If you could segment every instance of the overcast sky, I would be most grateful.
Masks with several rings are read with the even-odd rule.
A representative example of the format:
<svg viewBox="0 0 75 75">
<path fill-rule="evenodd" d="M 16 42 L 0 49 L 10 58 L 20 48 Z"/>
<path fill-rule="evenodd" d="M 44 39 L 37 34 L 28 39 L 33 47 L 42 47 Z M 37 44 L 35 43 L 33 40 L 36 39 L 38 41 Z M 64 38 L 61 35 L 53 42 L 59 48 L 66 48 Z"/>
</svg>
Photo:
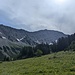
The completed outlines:
<svg viewBox="0 0 75 75">
<path fill-rule="evenodd" d="M 75 0 L 0 0 L 0 24 L 4 24 L 12 27 L 19 28 L 20 30 L 20 28 L 30 31 L 35 31 L 43 29 L 54 30 L 62 31 L 63 32 L 67 34 L 70 34 L 75 32 Z"/>
</svg>

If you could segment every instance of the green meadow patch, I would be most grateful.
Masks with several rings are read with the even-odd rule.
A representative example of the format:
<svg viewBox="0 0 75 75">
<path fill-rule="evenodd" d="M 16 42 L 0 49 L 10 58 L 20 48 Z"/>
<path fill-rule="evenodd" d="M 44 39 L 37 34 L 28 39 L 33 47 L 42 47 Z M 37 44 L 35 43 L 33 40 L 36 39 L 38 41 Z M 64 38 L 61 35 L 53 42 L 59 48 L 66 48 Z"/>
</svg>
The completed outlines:
<svg viewBox="0 0 75 75">
<path fill-rule="evenodd" d="M 62 52 L 55 53 L 39 57 L 30 58 L 22 60 L 13 61 L 7 62 L 1 62 L 0 65 L 0 75 L 75 75 L 75 52 L 66 52 L 62 51 Z"/>
</svg>

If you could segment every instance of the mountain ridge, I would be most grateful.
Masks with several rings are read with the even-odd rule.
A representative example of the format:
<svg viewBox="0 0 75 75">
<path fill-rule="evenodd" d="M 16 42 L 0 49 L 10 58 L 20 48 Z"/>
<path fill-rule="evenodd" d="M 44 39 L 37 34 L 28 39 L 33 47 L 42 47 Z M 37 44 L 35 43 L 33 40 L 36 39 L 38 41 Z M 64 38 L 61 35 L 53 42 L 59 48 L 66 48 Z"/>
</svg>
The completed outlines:
<svg viewBox="0 0 75 75">
<path fill-rule="evenodd" d="M 0 27 L 0 57 L 1 55 L 0 60 L 1 60 L 5 58 L 6 57 L 12 57 L 12 58 L 16 56 L 20 51 L 23 46 L 36 46 L 38 44 L 42 43 L 46 43 L 50 44 L 52 42 L 57 40 L 62 37 L 64 37 L 68 36 L 63 33 L 58 31 L 50 30 L 41 30 L 33 32 L 29 32 L 25 30 L 21 29 L 17 29 L 7 26 L 5 26 L 1 24 Z"/>
<path fill-rule="evenodd" d="M 42 41 L 39 43 L 45 42 L 49 43 L 54 41 L 57 40 L 58 40 L 58 38 L 64 37 L 67 35 L 63 33 L 58 31 L 52 30 L 46 30 L 48 29 L 42 30 L 31 32 L 21 29 L 17 29 L 7 26 L 5 26 L 1 24 L 0 27 L 0 35 L 3 35 L 3 38 L 6 38 L 12 41 L 14 41 L 19 42 L 19 41 L 23 40 L 24 37 L 26 37 L 34 41 L 34 42 L 37 41 Z M 8 35 L 8 33 L 9 33 L 9 34 Z M 24 43 L 25 43 L 26 42 L 24 42 Z M 22 41 L 22 42 L 23 42 L 23 41 Z"/>
<path fill-rule="evenodd" d="M 10 26 L 4 24 L 0 24 L 0 28 L 1 26 L 6 27 L 17 30 L 25 31 L 31 33 L 43 31 L 56 31 L 62 33 L 66 35 L 69 35 L 67 34 L 66 34 L 60 31 L 56 30 L 43 29 L 32 31 L 27 30 L 20 28 L 18 28 Z"/>
</svg>

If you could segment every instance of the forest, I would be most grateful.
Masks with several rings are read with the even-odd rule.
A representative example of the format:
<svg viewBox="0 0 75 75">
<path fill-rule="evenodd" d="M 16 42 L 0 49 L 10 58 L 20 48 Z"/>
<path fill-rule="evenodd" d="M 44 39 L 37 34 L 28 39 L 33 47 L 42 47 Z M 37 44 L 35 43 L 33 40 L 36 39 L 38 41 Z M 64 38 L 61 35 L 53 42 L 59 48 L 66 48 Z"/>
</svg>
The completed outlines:
<svg viewBox="0 0 75 75">
<path fill-rule="evenodd" d="M 39 44 L 34 47 L 28 46 L 24 46 L 20 52 L 17 58 L 17 59 L 21 59 L 34 57 L 38 56 L 45 55 L 57 52 L 62 51 L 69 51 L 70 50 L 75 51 L 75 33 L 71 35 L 69 35 L 66 37 L 59 38 L 57 42 L 52 42 L 54 43 L 50 45 L 46 43 L 47 44 L 41 43 L 43 44 Z"/>
</svg>

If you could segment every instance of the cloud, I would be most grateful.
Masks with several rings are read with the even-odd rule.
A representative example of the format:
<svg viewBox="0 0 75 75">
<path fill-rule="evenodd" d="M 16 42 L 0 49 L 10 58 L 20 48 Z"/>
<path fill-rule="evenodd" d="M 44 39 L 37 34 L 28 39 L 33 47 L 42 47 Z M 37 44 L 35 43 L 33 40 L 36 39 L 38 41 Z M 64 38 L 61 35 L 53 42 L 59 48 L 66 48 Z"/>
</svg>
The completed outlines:
<svg viewBox="0 0 75 75">
<path fill-rule="evenodd" d="M 75 32 L 75 8 L 74 9 L 75 5 L 74 6 L 75 2 L 74 0 L 65 0 L 67 1 L 63 4 L 57 4 L 56 5 L 55 0 L 0 0 L 0 12 L 3 12 L 1 13 L 0 14 L 0 23 L 4 23 L 5 24 L 13 26 L 11 27 L 21 28 L 25 29 L 29 31 L 33 31 L 43 29 L 56 30 L 61 31 L 65 33 L 69 33 L 70 34 Z"/>
</svg>

